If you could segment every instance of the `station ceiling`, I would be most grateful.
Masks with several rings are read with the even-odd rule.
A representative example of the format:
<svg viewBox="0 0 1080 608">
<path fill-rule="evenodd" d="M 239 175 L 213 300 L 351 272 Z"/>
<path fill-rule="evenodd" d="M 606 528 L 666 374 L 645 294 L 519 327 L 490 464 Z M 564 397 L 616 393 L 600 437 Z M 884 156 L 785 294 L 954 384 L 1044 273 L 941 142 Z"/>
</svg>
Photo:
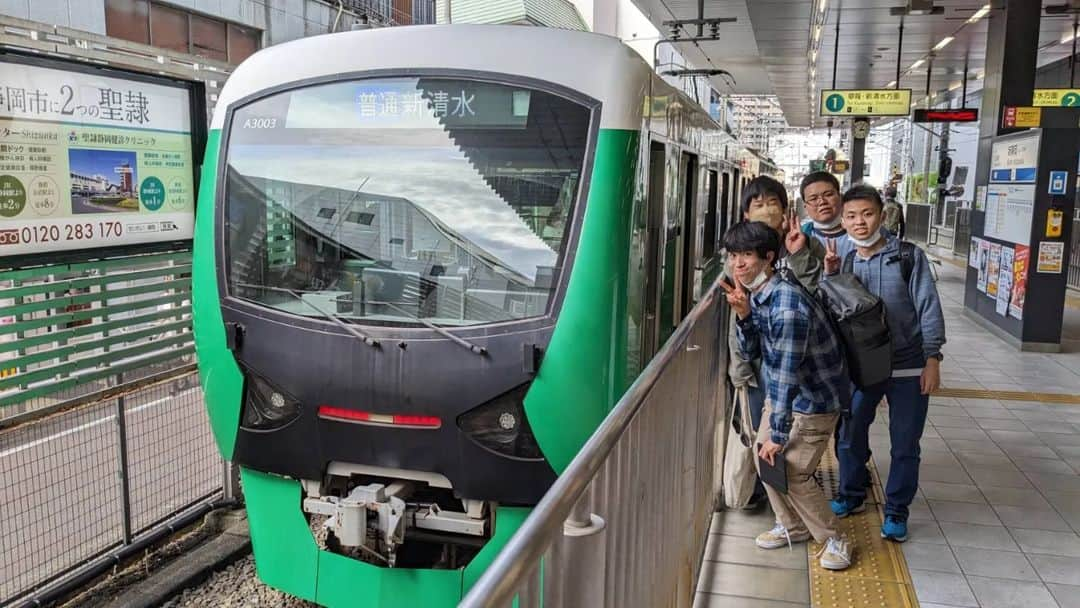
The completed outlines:
<svg viewBox="0 0 1080 608">
<path fill-rule="evenodd" d="M 824 126 L 823 119 L 816 116 L 820 90 L 833 88 L 834 52 L 836 57 L 835 89 L 892 88 L 896 75 L 898 47 L 901 70 L 900 87 L 913 89 L 912 101 L 923 101 L 930 69 L 930 93 L 959 95 L 966 63 L 969 76 L 968 91 L 981 89 L 989 19 L 1002 15 L 1003 8 L 984 9 L 985 5 L 1002 6 L 1003 0 L 934 0 L 934 5 L 944 10 L 940 15 L 904 15 L 903 45 L 899 46 L 900 17 L 890 9 L 907 6 L 907 0 L 703 0 L 705 18 L 734 17 L 738 21 L 719 25 L 719 41 L 679 42 L 676 46 L 694 68 L 722 68 L 734 75 L 734 87 L 728 79 L 711 78 L 712 85 L 719 93 L 777 95 L 789 125 L 797 127 Z M 1039 66 L 1069 57 L 1074 16 L 1043 13 L 1039 44 Z M 663 21 L 698 18 L 699 0 L 633 0 L 666 37 L 670 32 Z M 1070 0 L 1043 0 L 1043 7 L 1061 5 Z M 682 37 L 696 35 L 696 27 L 684 27 Z M 838 49 L 836 26 L 840 22 Z"/>
</svg>

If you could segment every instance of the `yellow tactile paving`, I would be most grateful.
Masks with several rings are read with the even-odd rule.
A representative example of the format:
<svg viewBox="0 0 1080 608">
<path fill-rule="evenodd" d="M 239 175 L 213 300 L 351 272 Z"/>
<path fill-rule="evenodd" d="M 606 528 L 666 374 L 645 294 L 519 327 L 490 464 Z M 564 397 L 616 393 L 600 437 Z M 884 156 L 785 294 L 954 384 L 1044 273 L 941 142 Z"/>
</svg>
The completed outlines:
<svg viewBox="0 0 1080 608">
<path fill-rule="evenodd" d="M 1080 404 L 1080 395 L 1072 394 L 1027 392 L 1023 391 L 1008 391 L 966 388 L 940 388 L 932 395 L 944 397 L 990 399 L 1003 400 L 1036 401 L 1047 403 L 1072 404 Z"/>
<path fill-rule="evenodd" d="M 854 544 L 853 564 L 850 568 L 839 573 L 821 568 L 815 555 L 822 548 L 819 543 L 811 542 L 809 549 L 809 566 L 811 605 L 815 608 L 915 608 L 919 606 L 903 554 L 899 544 L 880 538 L 880 529 L 883 519 L 881 485 L 875 468 L 870 467 L 874 486 L 866 511 L 840 520 L 841 529 Z M 819 466 L 818 474 L 826 494 L 831 499 L 837 486 L 837 463 L 832 449 L 828 449 Z"/>
</svg>

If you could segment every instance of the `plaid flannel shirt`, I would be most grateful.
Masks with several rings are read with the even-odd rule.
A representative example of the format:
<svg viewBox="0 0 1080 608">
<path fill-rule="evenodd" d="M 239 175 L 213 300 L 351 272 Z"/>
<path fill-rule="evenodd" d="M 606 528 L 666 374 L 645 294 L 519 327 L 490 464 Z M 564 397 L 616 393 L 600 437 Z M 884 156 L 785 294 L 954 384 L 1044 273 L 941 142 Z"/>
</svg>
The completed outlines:
<svg viewBox="0 0 1080 608">
<path fill-rule="evenodd" d="M 751 297 L 752 315 L 736 323 L 740 352 L 748 359 L 761 357 L 767 396 L 773 407 L 770 423 L 772 440 L 779 444 L 786 444 L 794 413 L 819 414 L 837 412 L 850 398 L 850 380 L 847 374 L 839 341 L 823 312 L 800 287 L 784 280 L 775 274 L 765 286 Z"/>
</svg>

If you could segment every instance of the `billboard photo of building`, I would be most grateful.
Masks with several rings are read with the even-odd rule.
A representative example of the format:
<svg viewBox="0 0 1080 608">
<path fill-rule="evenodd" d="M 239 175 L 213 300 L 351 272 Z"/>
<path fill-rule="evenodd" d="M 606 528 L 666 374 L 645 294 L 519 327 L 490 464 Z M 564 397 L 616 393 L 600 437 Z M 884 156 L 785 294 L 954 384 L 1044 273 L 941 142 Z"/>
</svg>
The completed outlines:
<svg viewBox="0 0 1080 608">
<path fill-rule="evenodd" d="M 82 214 L 108 212 L 139 212 L 136 167 L 136 153 L 132 151 L 88 149 L 73 149 L 69 150 L 72 210 L 73 214 Z"/>
</svg>

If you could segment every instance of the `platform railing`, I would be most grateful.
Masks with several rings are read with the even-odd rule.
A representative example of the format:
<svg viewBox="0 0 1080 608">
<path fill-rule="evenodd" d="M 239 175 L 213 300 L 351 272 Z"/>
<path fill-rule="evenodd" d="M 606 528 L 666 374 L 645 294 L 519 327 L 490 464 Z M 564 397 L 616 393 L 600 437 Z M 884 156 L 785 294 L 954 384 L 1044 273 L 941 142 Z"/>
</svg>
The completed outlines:
<svg viewBox="0 0 1080 608">
<path fill-rule="evenodd" d="M 723 371 L 726 367 L 726 327 L 718 288 L 713 286 L 643 371 L 459 605 L 468 608 L 509 607 L 516 597 L 519 608 L 546 606 L 688 607 L 692 604 L 711 517 L 718 503 L 724 439 L 722 420 L 727 401 Z"/>
</svg>

